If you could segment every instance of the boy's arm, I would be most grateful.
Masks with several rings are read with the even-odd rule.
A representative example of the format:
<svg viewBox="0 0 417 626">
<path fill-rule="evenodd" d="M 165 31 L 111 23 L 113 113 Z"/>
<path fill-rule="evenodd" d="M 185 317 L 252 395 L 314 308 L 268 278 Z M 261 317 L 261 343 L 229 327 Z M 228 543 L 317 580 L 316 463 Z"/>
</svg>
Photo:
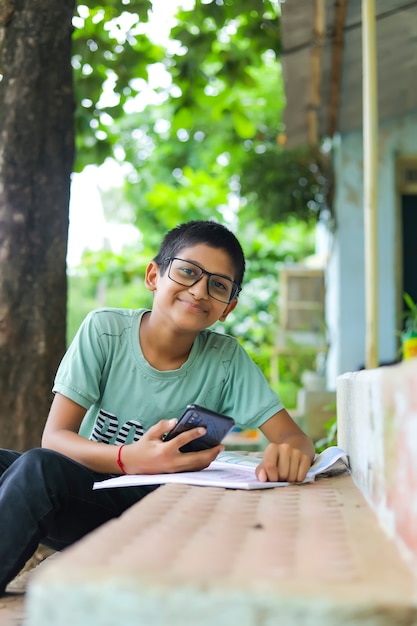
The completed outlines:
<svg viewBox="0 0 417 626">
<path fill-rule="evenodd" d="M 42 436 L 42 447 L 51 449 L 61 453 L 96 471 L 106 473 L 116 472 L 117 464 L 114 446 L 93 442 L 83 437 L 78 434 L 81 423 L 86 413 L 86 409 L 62 394 L 55 393 Z"/>
<path fill-rule="evenodd" d="M 263 424 L 260 429 L 270 442 L 265 449 L 262 461 L 256 470 L 257 478 L 262 481 L 279 481 L 302 482 L 307 474 L 315 455 L 314 445 L 310 439 L 294 421 L 285 409 L 282 409 Z"/>
<path fill-rule="evenodd" d="M 42 447 L 51 449 L 61 453 L 95 471 L 101 473 L 111 474 L 122 473 L 117 461 L 119 451 L 116 445 L 91 441 L 78 434 L 86 409 L 60 393 L 56 393 L 54 397 L 42 437 Z M 162 440 L 162 435 L 173 427 L 175 420 L 161 420 L 147 431 L 140 440 L 124 447 L 122 461 L 126 472 L 130 474 L 145 473 L 151 474 L 184 471 L 200 470 L 208 466 L 224 447 L 220 446 L 199 452 L 181 453 L 179 448 L 202 435 L 195 429 L 189 430 L 166 442 Z"/>
</svg>

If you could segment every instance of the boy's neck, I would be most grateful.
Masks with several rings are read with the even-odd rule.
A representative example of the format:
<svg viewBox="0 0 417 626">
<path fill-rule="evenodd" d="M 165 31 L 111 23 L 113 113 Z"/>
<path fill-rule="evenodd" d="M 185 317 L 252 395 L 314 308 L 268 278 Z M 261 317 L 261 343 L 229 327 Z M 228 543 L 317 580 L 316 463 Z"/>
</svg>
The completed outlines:
<svg viewBox="0 0 417 626">
<path fill-rule="evenodd" d="M 179 369 L 186 362 L 188 358 L 195 339 L 198 333 L 194 334 L 181 335 L 175 334 L 166 328 L 162 330 L 159 324 L 156 332 L 154 329 L 151 318 L 151 313 L 145 313 L 142 318 L 139 331 L 139 340 L 143 356 L 151 366 L 160 371 L 165 371 Z"/>
</svg>

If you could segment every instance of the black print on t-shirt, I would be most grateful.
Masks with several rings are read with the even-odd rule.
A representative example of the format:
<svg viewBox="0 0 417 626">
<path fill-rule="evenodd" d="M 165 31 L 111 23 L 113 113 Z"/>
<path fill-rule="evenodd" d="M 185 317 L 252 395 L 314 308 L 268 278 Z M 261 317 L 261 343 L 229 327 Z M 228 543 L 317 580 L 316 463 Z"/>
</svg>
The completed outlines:
<svg viewBox="0 0 417 626">
<path fill-rule="evenodd" d="M 137 420 L 129 420 L 122 425 L 119 430 L 119 422 L 117 416 L 100 409 L 90 438 L 93 441 L 105 443 L 109 443 L 113 442 L 120 445 L 124 443 L 129 439 L 131 441 L 138 441 L 142 436 L 144 432 L 143 426 Z"/>
</svg>

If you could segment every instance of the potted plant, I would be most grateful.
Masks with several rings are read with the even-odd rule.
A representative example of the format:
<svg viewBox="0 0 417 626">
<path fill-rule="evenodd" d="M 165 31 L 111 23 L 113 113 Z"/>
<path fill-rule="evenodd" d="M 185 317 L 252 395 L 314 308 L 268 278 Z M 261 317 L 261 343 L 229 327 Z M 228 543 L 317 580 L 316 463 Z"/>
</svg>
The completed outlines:
<svg viewBox="0 0 417 626">
<path fill-rule="evenodd" d="M 417 356 L 417 305 L 408 293 L 404 293 L 403 296 L 408 309 L 404 314 L 404 329 L 402 333 L 402 345 L 403 359 L 406 360 Z"/>
</svg>

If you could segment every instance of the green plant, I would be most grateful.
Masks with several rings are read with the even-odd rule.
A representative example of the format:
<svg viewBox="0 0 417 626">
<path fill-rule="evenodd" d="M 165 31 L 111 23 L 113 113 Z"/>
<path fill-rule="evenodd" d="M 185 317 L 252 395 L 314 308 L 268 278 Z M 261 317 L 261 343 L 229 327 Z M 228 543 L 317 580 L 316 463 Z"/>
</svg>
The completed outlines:
<svg viewBox="0 0 417 626">
<path fill-rule="evenodd" d="M 403 315 L 404 323 L 404 333 L 417 333 L 417 305 L 412 298 L 408 293 L 404 293 L 403 296 L 405 303 L 408 307 L 408 311 L 405 311 Z"/>
<path fill-rule="evenodd" d="M 417 305 L 408 293 L 404 293 L 403 297 L 408 310 L 403 313 L 404 324 L 403 329 L 401 332 L 401 342 L 402 358 L 405 360 L 417 357 Z"/>
<path fill-rule="evenodd" d="M 325 425 L 325 429 L 326 433 L 325 436 L 315 442 L 314 443 L 317 454 L 321 452 L 328 447 L 337 445 L 337 417 L 336 413 Z M 330 405 L 325 408 L 336 410 L 336 405 Z"/>
</svg>

